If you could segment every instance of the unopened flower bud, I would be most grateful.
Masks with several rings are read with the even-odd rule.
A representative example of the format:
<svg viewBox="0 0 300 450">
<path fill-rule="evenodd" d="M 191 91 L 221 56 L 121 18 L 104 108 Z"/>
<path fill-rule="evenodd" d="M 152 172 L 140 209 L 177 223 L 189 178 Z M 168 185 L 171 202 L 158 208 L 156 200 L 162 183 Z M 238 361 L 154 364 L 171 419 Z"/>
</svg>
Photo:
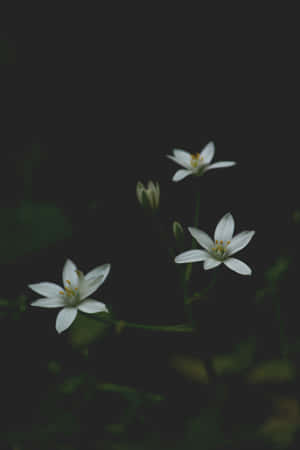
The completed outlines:
<svg viewBox="0 0 300 450">
<path fill-rule="evenodd" d="M 183 227 L 182 226 L 178 221 L 174 221 L 173 224 L 172 229 L 173 227 L 173 234 L 176 240 L 177 241 L 181 241 L 183 237 L 184 233 Z"/>
<path fill-rule="evenodd" d="M 172 227 L 173 235 L 175 239 L 176 243 L 176 247 L 178 251 L 182 251 L 185 244 L 185 237 L 184 230 L 182 226 L 178 221 L 174 221 Z"/>
<path fill-rule="evenodd" d="M 147 189 L 140 181 L 137 183 L 136 192 L 139 203 L 146 208 L 150 208 L 151 210 L 155 210 L 157 209 L 159 205 L 160 193 L 159 183 L 157 182 L 155 183 L 151 181 L 148 182 Z"/>
</svg>

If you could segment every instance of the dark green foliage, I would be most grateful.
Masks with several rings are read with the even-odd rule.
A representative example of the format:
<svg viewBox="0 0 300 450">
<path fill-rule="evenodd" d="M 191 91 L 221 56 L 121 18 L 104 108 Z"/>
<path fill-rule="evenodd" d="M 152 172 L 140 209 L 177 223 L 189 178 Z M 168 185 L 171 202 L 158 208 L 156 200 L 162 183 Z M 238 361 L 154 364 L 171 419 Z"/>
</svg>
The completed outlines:
<svg viewBox="0 0 300 450">
<path fill-rule="evenodd" d="M 43 249 L 48 248 L 52 245 L 71 236 L 72 228 L 69 222 L 63 213 L 56 205 L 40 203 L 24 202 L 18 207 L 10 207 L 2 208 L 2 215 L 0 223 L 0 228 L 1 236 L 5 236 L 5 239 L 1 239 L 0 244 L 0 263 L 7 264 L 19 259 L 24 256 Z"/>
<path fill-rule="evenodd" d="M 188 324 L 183 303 L 182 280 L 185 274 L 181 267 L 174 267 L 173 259 L 166 251 L 167 241 L 184 251 L 191 243 L 183 224 L 184 239 L 176 242 L 172 234 L 172 222 L 165 210 L 166 226 L 159 231 L 169 230 L 168 238 L 161 243 L 152 223 L 148 221 L 145 235 L 140 226 L 147 218 L 141 218 L 132 182 L 132 205 L 127 212 L 125 199 L 118 203 L 109 198 L 109 208 L 98 210 L 99 198 L 105 195 L 95 189 L 90 196 L 80 196 L 80 184 L 77 176 L 68 193 L 75 189 L 72 205 L 64 191 L 55 199 L 42 201 L 42 193 L 36 194 L 36 170 L 46 159 L 38 145 L 18 167 L 23 167 L 24 195 L 19 197 L 17 202 L 8 202 L 2 207 L 0 253 L 0 261 L 7 273 L 7 285 L 14 283 L 15 298 L 0 298 L 0 315 L 2 351 L 3 394 L 1 398 L 6 412 L 0 444 L 15 450 L 142 450 L 255 450 L 288 449 L 297 444 L 300 422 L 299 372 L 300 330 L 295 310 L 297 291 L 288 292 L 287 285 L 297 286 L 294 250 L 279 248 L 276 257 L 265 255 L 264 271 L 250 279 L 243 279 L 224 268 L 218 268 L 218 279 L 203 271 L 200 263 L 192 267 L 190 290 L 185 306 L 193 320 Z M 23 260 L 32 282 L 38 272 L 47 277 L 46 267 L 54 274 L 52 281 L 61 283 L 59 262 L 74 255 L 85 271 L 94 265 L 112 262 L 112 272 L 107 283 L 94 296 L 109 305 L 110 313 L 89 315 L 80 313 L 70 329 L 58 336 L 54 327 L 57 310 L 42 310 L 28 306 L 34 296 L 26 290 L 26 285 L 18 283 L 18 270 L 25 271 Z M 284 357 L 280 340 L 280 330 L 285 332 Z M 278 321 L 278 303 L 281 308 L 282 328 Z M 261 259 L 261 250 L 251 257 Z"/>
</svg>

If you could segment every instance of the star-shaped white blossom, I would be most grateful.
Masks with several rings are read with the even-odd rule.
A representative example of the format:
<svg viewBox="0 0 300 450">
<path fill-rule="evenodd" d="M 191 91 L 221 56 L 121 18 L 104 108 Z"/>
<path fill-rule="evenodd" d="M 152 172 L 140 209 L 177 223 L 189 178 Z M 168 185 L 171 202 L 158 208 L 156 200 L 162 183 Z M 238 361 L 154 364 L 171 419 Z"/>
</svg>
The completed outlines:
<svg viewBox="0 0 300 450">
<path fill-rule="evenodd" d="M 188 228 L 190 233 L 194 238 L 205 250 L 189 250 L 178 255 L 175 259 L 175 263 L 188 263 L 204 261 L 204 265 L 203 266 L 205 270 L 211 269 L 218 266 L 223 263 L 232 270 L 243 275 L 251 275 L 252 271 L 248 265 L 238 259 L 232 257 L 232 255 L 244 248 L 250 241 L 255 233 L 255 231 L 243 231 L 233 237 L 234 227 L 235 225 L 233 217 L 230 213 L 226 213 L 220 220 L 216 227 L 214 235 L 214 240 L 212 240 L 210 236 L 203 231 L 193 227 Z"/>
<path fill-rule="evenodd" d="M 209 170 L 217 168 L 221 168 L 230 167 L 237 163 L 233 161 L 222 161 L 210 164 L 214 156 L 215 151 L 215 147 L 213 142 L 209 142 L 200 153 L 192 154 L 184 150 L 178 149 L 173 149 L 173 155 L 167 155 L 167 157 L 171 159 L 175 162 L 185 168 L 177 171 L 171 180 L 177 182 L 183 179 L 189 175 L 194 175 L 199 176 Z"/>
<path fill-rule="evenodd" d="M 31 303 L 32 306 L 36 306 L 48 308 L 63 308 L 58 314 L 56 320 L 56 331 L 60 333 L 70 327 L 76 317 L 79 310 L 86 313 L 95 313 L 104 311 L 108 311 L 104 303 L 98 301 L 87 297 L 97 290 L 103 283 L 109 274 L 110 268 L 110 264 L 105 264 L 97 267 L 89 272 L 85 275 L 77 269 L 76 265 L 69 259 L 67 259 L 63 268 L 62 276 L 64 288 L 52 282 L 44 282 L 28 285 L 33 291 L 45 297 L 38 299 Z"/>
</svg>

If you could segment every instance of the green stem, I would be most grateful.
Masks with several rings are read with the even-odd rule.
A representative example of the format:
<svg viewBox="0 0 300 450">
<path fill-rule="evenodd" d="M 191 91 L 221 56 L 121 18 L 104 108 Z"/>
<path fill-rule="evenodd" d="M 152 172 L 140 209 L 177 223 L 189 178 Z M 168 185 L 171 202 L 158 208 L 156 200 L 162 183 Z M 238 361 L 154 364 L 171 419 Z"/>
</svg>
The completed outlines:
<svg viewBox="0 0 300 450">
<path fill-rule="evenodd" d="M 198 226 L 200 207 L 200 189 L 196 194 L 195 216 L 194 219 L 194 227 L 196 227 Z M 192 263 L 188 263 L 186 269 L 184 279 L 184 294 L 186 298 L 187 293 L 187 289 L 186 286 L 190 278 L 192 270 Z M 196 244 L 195 240 L 193 240 L 192 245 L 192 249 L 196 248 Z"/>
<path fill-rule="evenodd" d="M 196 201 L 195 214 L 194 223 L 194 227 L 198 227 L 199 218 L 200 208 L 200 190 L 198 190 L 196 194 Z"/>
<path fill-rule="evenodd" d="M 183 324 L 162 326 L 158 325 L 149 325 L 139 324 L 118 320 L 103 318 L 91 315 L 88 315 L 89 318 L 105 323 L 117 326 L 119 325 L 123 328 L 131 328 L 142 329 L 152 331 L 172 332 L 187 333 L 193 333 L 196 331 L 191 327 L 187 326 Z"/>
<path fill-rule="evenodd" d="M 212 275 L 210 283 L 207 289 L 208 291 L 208 292 L 212 290 L 216 285 L 217 280 L 218 276 L 218 269 L 215 269 L 213 274 Z"/>
<path fill-rule="evenodd" d="M 213 383 L 216 379 L 216 373 L 215 369 L 213 365 L 213 361 L 211 357 L 209 356 L 205 356 L 203 360 L 205 367 L 209 378 Z"/>
<path fill-rule="evenodd" d="M 153 227 L 156 231 L 160 237 L 161 242 L 163 243 L 167 250 L 171 259 L 174 260 L 175 255 L 174 251 L 168 244 L 168 236 L 164 229 L 158 216 L 158 212 L 156 211 L 151 217 L 151 219 Z"/>
<path fill-rule="evenodd" d="M 204 359 L 204 363 L 210 380 L 214 383 L 215 382 L 217 377 L 212 358 L 209 354 Z M 219 270 L 215 270 L 213 274 L 212 275 L 210 282 L 207 288 L 207 292 L 208 294 L 214 291 L 216 286 L 218 275 Z"/>
</svg>

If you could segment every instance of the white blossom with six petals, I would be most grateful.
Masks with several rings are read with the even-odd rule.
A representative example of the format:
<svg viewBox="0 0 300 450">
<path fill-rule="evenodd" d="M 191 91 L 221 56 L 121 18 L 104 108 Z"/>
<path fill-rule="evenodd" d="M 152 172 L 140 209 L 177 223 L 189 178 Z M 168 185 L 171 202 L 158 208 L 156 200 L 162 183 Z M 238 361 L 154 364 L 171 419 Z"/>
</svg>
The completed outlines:
<svg viewBox="0 0 300 450">
<path fill-rule="evenodd" d="M 176 172 L 171 180 L 176 182 L 181 180 L 190 175 L 201 175 L 205 172 L 212 169 L 230 167 L 237 163 L 233 161 L 222 161 L 210 164 L 214 156 L 215 151 L 215 147 L 213 142 L 209 142 L 200 153 L 192 154 L 184 150 L 178 149 L 173 149 L 173 155 L 167 155 L 167 157 L 183 167 L 185 169 L 181 169 Z"/>
<path fill-rule="evenodd" d="M 192 236 L 205 250 L 189 250 L 178 255 L 175 259 L 175 263 L 190 263 L 203 261 L 205 270 L 211 269 L 218 266 L 223 263 L 232 270 L 243 275 L 251 275 L 252 271 L 248 265 L 238 259 L 232 257 L 232 255 L 244 248 L 250 241 L 255 233 L 255 231 L 243 231 L 233 237 L 235 223 L 231 213 L 227 213 L 220 220 L 216 227 L 214 235 L 214 240 L 212 240 L 210 236 L 203 231 L 193 227 L 188 228 Z"/>
<path fill-rule="evenodd" d="M 62 276 L 64 288 L 52 282 L 43 282 L 29 285 L 29 288 L 45 297 L 38 299 L 31 303 L 32 306 L 36 306 L 48 308 L 54 308 L 58 307 L 63 308 L 58 314 L 56 320 L 56 331 L 60 333 L 70 327 L 76 317 L 79 310 L 86 313 L 95 313 L 104 311 L 108 311 L 105 304 L 93 299 L 87 297 L 97 290 L 103 283 L 109 274 L 110 268 L 110 264 L 105 264 L 97 267 L 89 272 L 85 275 L 77 269 L 76 265 L 68 258 L 63 266 Z"/>
</svg>

